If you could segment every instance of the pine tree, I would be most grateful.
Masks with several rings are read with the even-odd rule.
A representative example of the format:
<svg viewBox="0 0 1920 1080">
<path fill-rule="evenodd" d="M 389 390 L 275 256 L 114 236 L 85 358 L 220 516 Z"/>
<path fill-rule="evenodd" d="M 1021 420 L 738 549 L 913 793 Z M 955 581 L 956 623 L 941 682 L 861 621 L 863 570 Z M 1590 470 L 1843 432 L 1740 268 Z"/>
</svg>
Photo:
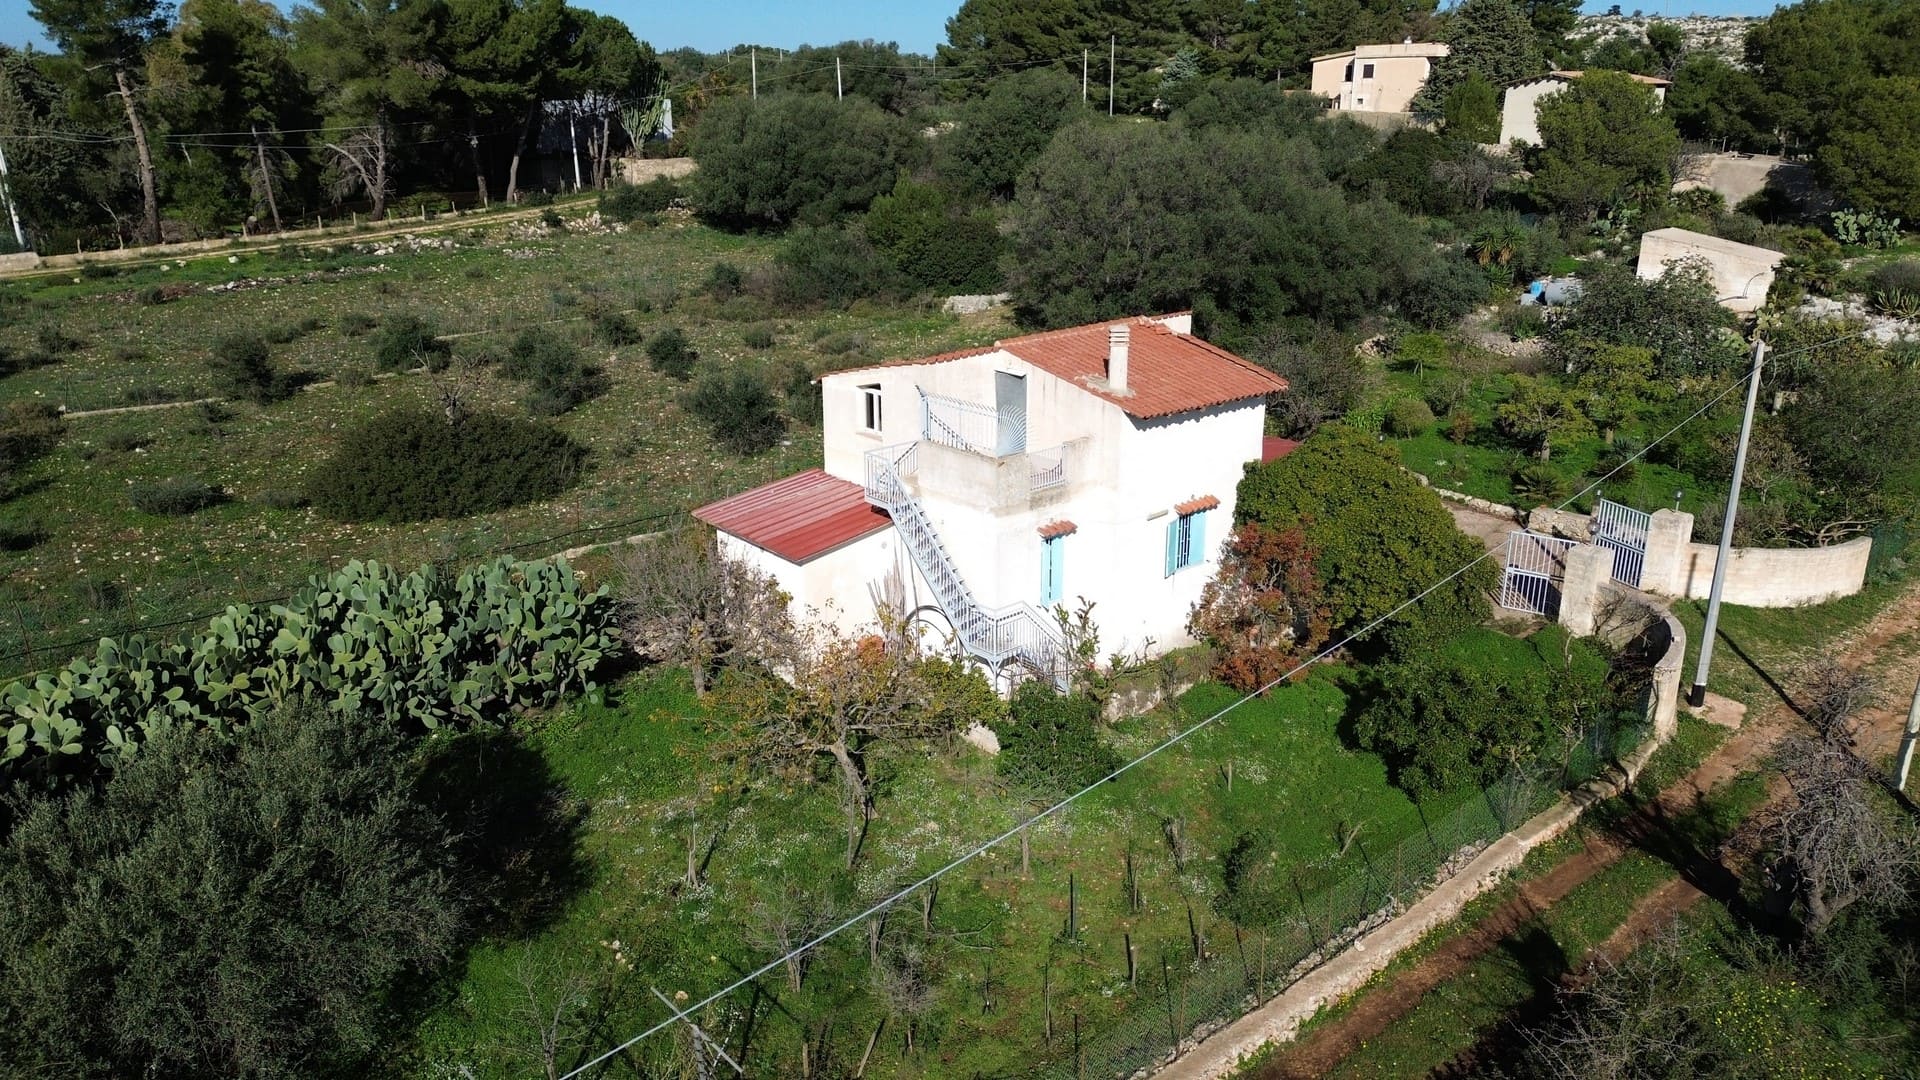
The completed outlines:
<svg viewBox="0 0 1920 1080">
<path fill-rule="evenodd" d="M 1513 0 L 1465 0 L 1453 13 L 1443 39 L 1450 47 L 1450 54 L 1436 62 L 1428 80 L 1414 104 L 1418 111 L 1439 112 L 1450 94 L 1465 80 L 1469 72 L 1477 72 L 1498 91 L 1523 78 L 1539 74 L 1546 69 L 1535 30 L 1525 10 Z"/>
</svg>

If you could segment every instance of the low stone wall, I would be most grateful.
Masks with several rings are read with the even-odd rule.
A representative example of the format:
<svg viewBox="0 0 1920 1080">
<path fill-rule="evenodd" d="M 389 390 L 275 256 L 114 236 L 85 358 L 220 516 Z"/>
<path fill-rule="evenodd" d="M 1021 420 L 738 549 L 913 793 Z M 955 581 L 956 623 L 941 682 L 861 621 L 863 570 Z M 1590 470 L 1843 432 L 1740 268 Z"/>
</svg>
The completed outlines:
<svg viewBox="0 0 1920 1080">
<path fill-rule="evenodd" d="M 676 158 L 646 159 L 623 158 L 616 161 L 620 179 L 629 184 L 641 184 L 660 178 L 681 179 L 696 171 L 694 159 L 687 157 Z"/>
<path fill-rule="evenodd" d="M 1722 594 L 1725 603 L 1759 607 L 1792 607 L 1814 604 L 1855 594 L 1863 587 L 1871 550 L 1871 538 L 1862 536 L 1838 545 L 1812 548 L 1735 548 L 1731 552 Z M 1677 573 L 1672 594 L 1701 600 L 1709 595 L 1718 553 L 1717 546 L 1690 542 Z"/>
<path fill-rule="evenodd" d="M 41 256 L 31 251 L 0 255 L 0 273 L 10 273 L 28 271 L 38 268 L 41 263 Z"/>
</svg>

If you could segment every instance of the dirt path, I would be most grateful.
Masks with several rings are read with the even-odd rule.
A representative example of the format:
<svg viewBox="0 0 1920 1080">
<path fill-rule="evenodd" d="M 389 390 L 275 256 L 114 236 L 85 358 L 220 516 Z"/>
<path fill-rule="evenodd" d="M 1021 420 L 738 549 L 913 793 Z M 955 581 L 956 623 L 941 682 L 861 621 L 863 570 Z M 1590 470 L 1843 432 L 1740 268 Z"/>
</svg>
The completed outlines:
<svg viewBox="0 0 1920 1080">
<path fill-rule="evenodd" d="M 1412 1011 L 1429 991 L 1460 974 L 1504 939 L 1625 854 L 1629 840 L 1663 831 L 1666 823 L 1692 809 L 1706 793 L 1755 767 L 1791 728 L 1793 713 L 1786 705 L 1775 705 L 1748 722 L 1697 767 L 1607 833 L 1591 836 L 1582 850 L 1540 878 L 1524 883 L 1514 897 L 1388 983 L 1367 991 L 1349 1011 L 1282 1050 L 1254 1075 L 1258 1080 L 1305 1080 L 1326 1075 L 1360 1046 Z M 1707 894 L 1700 888 L 1703 868 L 1689 867 L 1680 876 L 1643 897 L 1620 927 L 1589 955 L 1618 958 L 1658 932 Z M 1834 643 L 1840 660 L 1850 666 L 1873 665 L 1896 640 L 1920 630 L 1920 585 L 1917 581 L 1861 629 Z M 1870 753 L 1884 753 L 1898 741 L 1905 709 L 1886 707 L 1868 714 L 1864 749 Z M 1894 659 L 1880 671 L 1896 691 L 1920 672 L 1920 655 Z M 1769 801 L 1784 794 L 1783 784 L 1769 794 Z M 1710 869 L 1726 874 L 1717 862 Z"/>
</svg>

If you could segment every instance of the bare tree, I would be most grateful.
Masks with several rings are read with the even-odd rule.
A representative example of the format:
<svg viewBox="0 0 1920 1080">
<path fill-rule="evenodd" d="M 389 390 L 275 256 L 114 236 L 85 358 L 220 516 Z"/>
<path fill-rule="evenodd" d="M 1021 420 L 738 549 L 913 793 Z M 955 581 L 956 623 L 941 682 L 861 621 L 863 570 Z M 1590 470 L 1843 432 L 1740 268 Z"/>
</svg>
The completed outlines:
<svg viewBox="0 0 1920 1080">
<path fill-rule="evenodd" d="M 821 762 L 831 762 L 840 776 L 848 822 L 847 861 L 852 866 L 875 810 L 868 771 L 871 754 L 884 747 L 951 736 L 958 732 L 964 710 L 949 698 L 948 688 L 923 676 L 917 653 L 897 625 L 889 632 L 856 638 L 828 623 L 810 622 L 798 629 L 785 656 L 768 668 L 743 671 L 743 677 L 728 681 L 714 696 L 725 698 L 719 711 L 738 718 L 729 751 L 745 762 L 809 778 Z"/>
<path fill-rule="evenodd" d="M 1875 769 L 1843 743 L 1831 739 L 1794 736 L 1782 741 L 1777 760 L 1795 796 L 1771 830 L 1776 853 L 1772 868 L 1776 881 L 1791 892 L 1803 909 L 1803 925 L 1809 934 L 1820 935 L 1842 911 L 1858 902 L 1881 908 L 1903 902 L 1917 849 L 1914 832 L 1880 793 Z"/>
<path fill-rule="evenodd" d="M 336 200 L 341 200 L 363 192 L 371 201 L 371 221 L 383 220 L 392 186 L 389 171 L 389 147 L 384 118 L 379 116 L 370 127 L 356 129 L 344 140 L 324 144 L 329 156 L 328 170 L 332 178 L 331 193 Z"/>
<path fill-rule="evenodd" d="M 720 555 L 709 532 L 694 530 L 679 535 L 651 538 L 632 547 L 622 559 L 629 641 L 638 654 L 659 662 L 683 665 L 690 671 L 696 695 L 705 697 L 716 667 L 737 660 L 769 660 L 790 654 L 793 630 L 787 597 L 771 577 L 741 561 Z"/>
<path fill-rule="evenodd" d="M 1432 179 L 1438 184 L 1453 191 L 1463 203 L 1476 211 L 1484 209 L 1491 195 L 1501 182 L 1514 173 L 1516 166 L 1508 159 L 1473 147 L 1459 157 L 1434 162 L 1431 171 Z"/>
<path fill-rule="evenodd" d="M 813 952 L 802 948 L 835 924 L 838 910 L 834 877 L 809 873 L 782 875 L 755 895 L 747 910 L 746 933 L 749 942 L 758 948 L 782 956 L 788 992 L 797 994 L 802 986 Z"/>
<path fill-rule="evenodd" d="M 1642 1077 L 1694 1075 L 1704 1051 L 1689 1016 L 1692 994 L 1685 967 L 1677 959 L 1683 947 L 1676 932 L 1671 929 L 1616 964 L 1603 960 L 1588 968 L 1577 986 L 1561 995 L 1562 1016 L 1546 1026 L 1522 1028 L 1531 1067 L 1525 1074 L 1572 1080 L 1625 1080 Z"/>
<path fill-rule="evenodd" d="M 904 1050 L 910 1055 L 914 1049 L 914 1040 L 919 1021 L 937 1006 L 938 991 L 929 948 L 924 942 L 914 941 L 882 949 L 870 967 L 870 980 L 875 995 L 888 1015 L 888 1019 L 904 1026 Z"/>
<path fill-rule="evenodd" d="M 514 1008 L 513 1031 L 531 1033 L 532 1046 L 519 1042 L 507 1049 L 516 1056 L 537 1062 L 547 1080 L 557 1080 L 569 1053 L 584 1046 L 591 1031 L 590 1010 L 607 989 L 605 976 L 553 955 L 538 954 L 529 946 L 522 954 L 513 972 L 521 995 Z"/>
</svg>

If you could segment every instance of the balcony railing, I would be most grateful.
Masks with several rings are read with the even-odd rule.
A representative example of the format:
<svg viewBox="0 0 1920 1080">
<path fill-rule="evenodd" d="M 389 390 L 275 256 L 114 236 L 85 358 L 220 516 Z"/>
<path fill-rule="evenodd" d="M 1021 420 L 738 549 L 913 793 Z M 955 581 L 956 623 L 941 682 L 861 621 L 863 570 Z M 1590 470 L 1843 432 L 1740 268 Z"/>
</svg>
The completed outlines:
<svg viewBox="0 0 1920 1080">
<path fill-rule="evenodd" d="M 1065 443 L 1041 450 L 1029 451 L 1026 456 L 1028 461 L 1030 482 L 1029 491 L 1037 492 L 1063 486 L 1068 482 L 1067 466 L 1067 449 Z"/>
<path fill-rule="evenodd" d="M 998 409 L 970 401 L 921 391 L 923 438 L 938 444 L 989 457 L 998 457 L 1003 444 L 1003 418 Z"/>
</svg>

